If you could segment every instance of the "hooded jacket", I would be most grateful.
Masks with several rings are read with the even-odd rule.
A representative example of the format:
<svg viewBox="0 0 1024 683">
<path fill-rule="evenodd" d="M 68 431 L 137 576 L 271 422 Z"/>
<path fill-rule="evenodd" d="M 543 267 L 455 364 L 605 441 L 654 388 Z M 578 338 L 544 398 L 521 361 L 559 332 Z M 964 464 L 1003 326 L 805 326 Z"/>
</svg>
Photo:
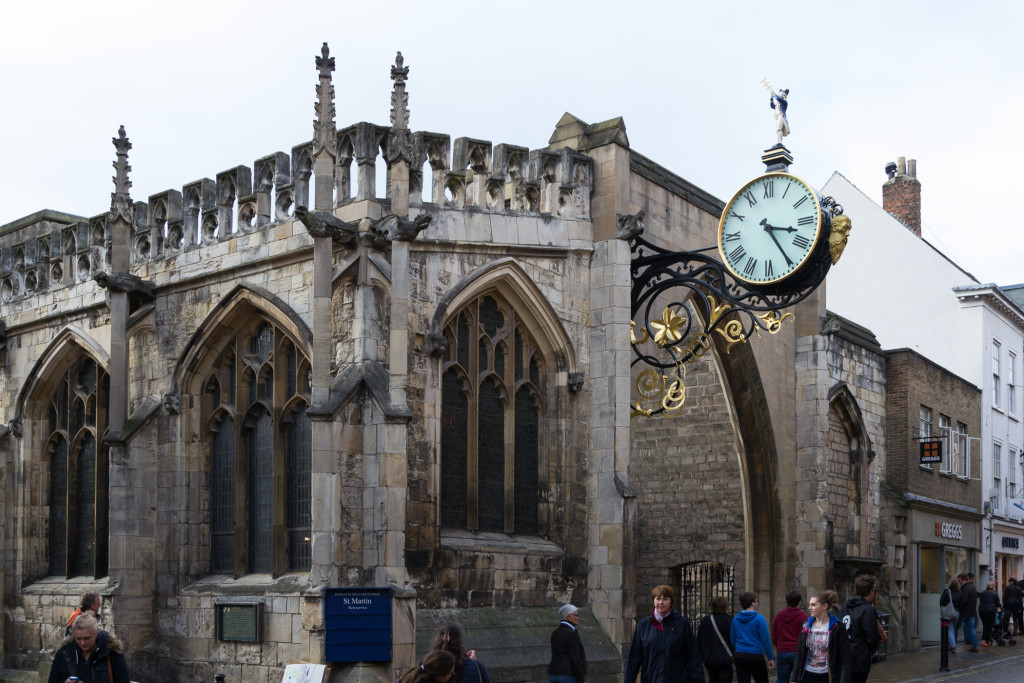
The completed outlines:
<svg viewBox="0 0 1024 683">
<path fill-rule="evenodd" d="M 860 596 L 855 595 L 849 599 L 841 612 L 840 616 L 848 634 L 852 651 L 852 670 L 858 672 L 870 671 L 871 659 L 880 641 L 877 612 L 873 605 Z"/>
<path fill-rule="evenodd" d="M 834 615 L 829 614 L 828 641 L 828 654 L 827 658 L 830 680 L 834 683 L 849 683 L 851 679 L 852 665 L 852 655 L 850 645 L 850 641 L 843 622 Z M 806 663 L 809 653 L 806 646 L 806 641 L 815 619 L 811 616 L 801 628 L 793 671 L 790 680 L 797 683 L 801 681 L 805 671 Z"/>
<path fill-rule="evenodd" d="M 734 654 L 739 655 L 743 654 L 763 656 L 769 660 L 774 660 L 772 645 L 770 640 L 767 622 L 763 616 L 752 610 L 742 610 L 734 617 L 730 631 Z"/>
<path fill-rule="evenodd" d="M 88 659 L 81 652 L 72 636 L 65 637 L 60 648 L 55 655 L 47 683 L 62 683 L 71 676 L 78 676 L 83 683 L 130 683 L 130 677 L 120 641 L 105 630 L 98 631 L 94 648 Z M 113 674 L 112 680 L 109 673 Z"/>
<path fill-rule="evenodd" d="M 787 607 L 778 612 L 773 620 L 771 636 L 772 642 L 778 653 L 796 653 L 802 627 L 808 618 L 808 614 L 798 607 Z"/>
<path fill-rule="evenodd" d="M 639 672 L 642 683 L 704 683 L 704 671 L 699 658 L 697 645 L 689 621 L 676 611 L 671 611 L 663 620 L 660 630 L 656 625 L 653 616 L 648 616 L 637 624 L 627 658 L 624 677 L 625 683 L 633 683 Z"/>
</svg>

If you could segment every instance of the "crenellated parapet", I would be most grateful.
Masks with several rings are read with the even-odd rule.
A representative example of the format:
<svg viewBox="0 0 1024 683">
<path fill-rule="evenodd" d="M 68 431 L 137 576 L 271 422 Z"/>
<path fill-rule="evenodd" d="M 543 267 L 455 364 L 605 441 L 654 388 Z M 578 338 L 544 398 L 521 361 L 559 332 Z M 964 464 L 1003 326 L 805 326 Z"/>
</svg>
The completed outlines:
<svg viewBox="0 0 1024 683">
<path fill-rule="evenodd" d="M 391 164 L 408 162 L 408 205 L 418 212 L 464 211 L 589 221 L 593 177 L 592 158 L 567 147 L 553 151 L 477 139 L 409 129 L 408 99 L 405 90 L 408 70 L 399 56 L 391 73 L 396 85 L 392 97 L 392 126 L 361 122 L 339 128 L 334 125 L 333 86 L 329 79 L 334 64 L 325 48 L 319 66 L 317 113 L 330 124 L 315 131 L 321 140 L 295 145 L 290 152 L 276 151 L 257 158 L 251 165 L 239 165 L 183 185 L 151 194 L 146 201 L 130 201 L 127 155 L 130 146 L 122 128 L 115 140 L 117 178 L 111 211 L 89 219 L 46 210 L 0 228 L 0 303 L 90 281 L 97 271 L 112 269 L 112 224 L 129 222 L 130 268 L 155 263 L 294 221 L 296 207 L 313 208 L 314 190 L 322 178 L 334 209 L 356 202 L 377 202 L 385 206 L 380 214 L 390 213 Z M 446 235 L 428 228 L 418 240 L 447 239 Z"/>
</svg>

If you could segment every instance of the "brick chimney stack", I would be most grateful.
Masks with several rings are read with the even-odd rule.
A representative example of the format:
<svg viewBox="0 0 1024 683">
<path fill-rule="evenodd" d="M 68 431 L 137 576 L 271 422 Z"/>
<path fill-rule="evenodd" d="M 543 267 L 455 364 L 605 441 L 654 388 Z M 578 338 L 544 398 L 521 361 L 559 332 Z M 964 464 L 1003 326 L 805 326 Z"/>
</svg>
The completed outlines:
<svg viewBox="0 0 1024 683">
<path fill-rule="evenodd" d="M 921 185 L 916 176 L 916 160 L 907 160 L 903 157 L 899 157 L 897 163 L 891 162 L 884 167 L 889 179 L 883 184 L 883 209 L 899 220 L 919 237 L 922 235 L 921 220 Z"/>
</svg>

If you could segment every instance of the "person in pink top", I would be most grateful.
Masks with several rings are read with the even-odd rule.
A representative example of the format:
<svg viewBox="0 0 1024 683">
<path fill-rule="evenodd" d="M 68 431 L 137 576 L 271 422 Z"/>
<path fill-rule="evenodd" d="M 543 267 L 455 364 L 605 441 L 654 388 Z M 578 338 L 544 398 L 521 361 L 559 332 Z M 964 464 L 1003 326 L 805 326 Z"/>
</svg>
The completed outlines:
<svg viewBox="0 0 1024 683">
<path fill-rule="evenodd" d="M 797 590 L 790 590 L 786 596 L 787 607 L 779 611 L 774 618 L 771 631 L 771 637 L 772 643 L 776 650 L 777 670 L 777 683 L 788 683 L 792 672 L 802 627 L 809 617 L 800 607 L 802 600 L 802 596 Z"/>
</svg>

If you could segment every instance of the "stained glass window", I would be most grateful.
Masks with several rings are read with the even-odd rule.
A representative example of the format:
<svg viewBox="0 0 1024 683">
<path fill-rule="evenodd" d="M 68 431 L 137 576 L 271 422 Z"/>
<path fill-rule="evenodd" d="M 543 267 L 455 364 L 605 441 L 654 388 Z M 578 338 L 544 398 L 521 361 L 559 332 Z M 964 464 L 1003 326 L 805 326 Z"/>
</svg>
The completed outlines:
<svg viewBox="0 0 1024 683">
<path fill-rule="evenodd" d="M 47 412 L 47 430 L 46 450 L 49 463 L 49 574 L 56 576 L 102 576 L 106 574 L 107 524 L 107 463 L 105 447 L 98 447 L 106 433 L 105 411 L 97 411 L 97 405 L 105 405 L 109 386 L 108 375 L 90 358 L 81 356 L 70 364 L 51 397 Z"/>
<path fill-rule="evenodd" d="M 282 571 L 307 571 L 311 566 L 311 505 L 312 501 L 311 426 L 308 416 L 310 363 L 283 329 L 258 317 L 240 326 L 221 350 L 222 358 L 203 381 L 204 392 L 209 398 L 208 410 L 211 496 L 211 573 L 274 573 Z M 273 520 L 284 518 L 284 527 Z"/>
<path fill-rule="evenodd" d="M 541 397 L 540 386 L 543 379 L 544 357 L 513 308 L 498 293 L 491 293 L 466 306 L 445 329 L 449 345 L 442 377 L 441 452 L 441 527 L 534 535 L 538 534 L 539 474 Z"/>
</svg>

